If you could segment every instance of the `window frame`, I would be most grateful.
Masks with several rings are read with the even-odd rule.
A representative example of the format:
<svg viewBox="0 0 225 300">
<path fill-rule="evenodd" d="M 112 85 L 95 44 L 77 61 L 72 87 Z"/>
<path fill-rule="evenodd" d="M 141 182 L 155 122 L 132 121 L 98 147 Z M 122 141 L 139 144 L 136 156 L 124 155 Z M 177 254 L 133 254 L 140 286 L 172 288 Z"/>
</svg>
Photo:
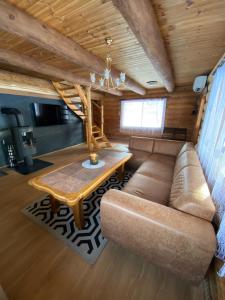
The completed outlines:
<svg viewBox="0 0 225 300">
<path fill-rule="evenodd" d="M 152 98 L 140 98 L 122 99 L 120 101 L 120 131 L 124 131 L 132 129 L 139 131 L 157 130 L 164 128 L 165 118 L 166 115 L 167 99 L 166 97 L 157 97 Z M 142 106 L 144 102 L 155 101 L 159 101 L 162 100 L 162 107 L 161 121 L 159 125 L 160 126 L 134 126 L 124 126 L 123 122 L 124 110 L 123 103 L 130 102 L 130 103 L 135 102 L 139 102 L 139 100 L 142 104 Z M 140 116 L 143 117 L 143 116 L 144 115 Z"/>
</svg>

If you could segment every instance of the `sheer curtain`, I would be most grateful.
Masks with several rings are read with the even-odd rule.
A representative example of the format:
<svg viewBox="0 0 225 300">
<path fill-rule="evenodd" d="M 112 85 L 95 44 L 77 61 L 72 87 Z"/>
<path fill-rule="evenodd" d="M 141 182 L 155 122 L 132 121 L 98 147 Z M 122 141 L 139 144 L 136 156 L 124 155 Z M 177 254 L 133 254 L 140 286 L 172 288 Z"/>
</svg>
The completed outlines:
<svg viewBox="0 0 225 300">
<path fill-rule="evenodd" d="M 148 136 L 157 137 L 161 137 L 163 132 L 164 126 L 165 115 L 166 105 L 166 99 L 164 98 L 156 99 L 148 99 L 126 100 L 122 100 L 121 103 L 120 131 L 127 134 L 132 135 L 139 135 L 137 134 Z"/>
<path fill-rule="evenodd" d="M 225 63 L 223 63 L 217 70 L 213 81 L 204 119 L 199 142 L 197 147 L 200 160 L 208 183 L 212 193 L 212 197 L 217 211 L 215 221 L 219 227 L 217 238 L 218 245 L 217 252 L 217 256 L 225 262 Z M 220 276 L 225 276 L 225 263 L 224 266 L 219 273 Z"/>
</svg>

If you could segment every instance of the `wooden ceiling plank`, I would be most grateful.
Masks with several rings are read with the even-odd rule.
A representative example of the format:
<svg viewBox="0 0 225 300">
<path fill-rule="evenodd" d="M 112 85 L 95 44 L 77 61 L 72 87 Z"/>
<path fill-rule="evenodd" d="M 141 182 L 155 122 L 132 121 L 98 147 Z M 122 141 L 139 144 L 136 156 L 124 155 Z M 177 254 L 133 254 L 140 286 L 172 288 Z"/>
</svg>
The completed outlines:
<svg viewBox="0 0 225 300">
<path fill-rule="evenodd" d="M 57 54 L 68 60 L 89 70 L 101 74 L 105 67 L 105 61 L 90 52 L 82 47 L 77 43 L 68 38 L 54 29 L 43 23 L 14 6 L 2 0 L 0 0 L 0 28 L 6 31 L 17 35 L 47 50 Z M 139 94 L 144 95 L 146 90 L 142 86 L 128 77 L 126 81 L 127 88 Z M 112 74 L 114 78 L 119 77 L 120 72 L 116 69 L 112 69 Z"/>
<path fill-rule="evenodd" d="M 66 80 L 72 83 L 75 83 L 87 86 L 91 85 L 90 84 L 89 80 L 86 78 L 73 73 L 71 71 L 60 69 L 42 62 L 36 60 L 26 55 L 19 54 L 13 51 L 9 50 L 0 49 L 0 61 L 2 64 L 19 67 L 20 68 L 45 75 L 55 79 Z M 122 94 L 120 91 L 116 90 L 111 90 L 101 89 L 97 86 L 93 85 L 93 88 L 101 90 L 103 92 L 109 93 L 117 96 L 121 96 Z"/>
<path fill-rule="evenodd" d="M 129 0 L 124 1 L 122 0 L 112 0 L 113 3 L 117 8 L 125 19 L 138 40 L 142 46 L 145 52 L 149 58 L 153 66 L 159 75 L 166 88 L 170 92 L 172 92 L 174 88 L 174 81 L 171 64 L 169 60 L 155 15 L 154 10 L 149 0 L 141 0 L 137 1 Z"/>
</svg>

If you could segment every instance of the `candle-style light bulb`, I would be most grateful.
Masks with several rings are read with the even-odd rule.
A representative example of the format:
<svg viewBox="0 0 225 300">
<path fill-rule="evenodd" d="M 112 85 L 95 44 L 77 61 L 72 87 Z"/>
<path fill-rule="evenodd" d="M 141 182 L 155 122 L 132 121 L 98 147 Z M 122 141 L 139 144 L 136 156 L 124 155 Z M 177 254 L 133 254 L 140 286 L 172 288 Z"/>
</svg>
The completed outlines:
<svg viewBox="0 0 225 300">
<path fill-rule="evenodd" d="M 126 74 L 123 72 L 121 72 L 120 75 L 120 79 L 122 83 L 124 83 L 126 78 Z"/>
<path fill-rule="evenodd" d="M 116 87 L 119 87 L 120 85 L 120 78 L 116 78 L 115 81 Z"/>
<path fill-rule="evenodd" d="M 104 78 L 107 80 L 109 80 L 110 75 L 110 71 L 107 67 L 104 71 Z"/>
<path fill-rule="evenodd" d="M 100 80 L 99 78 L 99 83 L 100 87 L 104 87 L 104 79 L 102 77 Z"/>
<path fill-rule="evenodd" d="M 96 82 L 96 78 L 95 73 L 90 73 L 90 77 L 91 83 L 95 84 L 94 83 Z"/>
</svg>

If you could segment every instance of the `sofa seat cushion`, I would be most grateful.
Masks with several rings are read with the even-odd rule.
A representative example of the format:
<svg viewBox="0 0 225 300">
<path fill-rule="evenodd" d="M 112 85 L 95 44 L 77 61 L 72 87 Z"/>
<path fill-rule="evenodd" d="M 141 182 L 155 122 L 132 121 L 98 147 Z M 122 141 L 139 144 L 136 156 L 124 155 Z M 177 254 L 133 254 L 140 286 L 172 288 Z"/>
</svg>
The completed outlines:
<svg viewBox="0 0 225 300">
<path fill-rule="evenodd" d="M 169 197 L 171 186 L 172 185 L 168 183 L 160 180 L 137 173 L 135 173 L 131 179 L 129 181 L 123 190 L 124 191 L 128 193 L 151 201 L 156 202 L 160 204 L 167 205 Z"/>
<path fill-rule="evenodd" d="M 150 158 L 151 154 L 147 152 L 138 150 L 130 150 L 132 154 L 133 154 L 131 158 L 128 162 L 127 164 L 128 168 L 130 168 L 136 170 L 139 168 L 142 163 Z"/>
<path fill-rule="evenodd" d="M 172 185 L 170 197 L 169 206 L 197 217 L 212 221 L 213 217 L 215 213 L 215 207 L 211 198 L 208 186 L 207 184 L 201 167 L 191 166 L 187 166 L 189 167 L 184 167 L 174 179 Z"/>
<path fill-rule="evenodd" d="M 175 165 L 174 158 L 175 157 L 171 157 L 174 159 L 170 159 L 170 156 L 160 155 L 160 153 L 157 157 L 157 155 L 153 155 L 147 160 L 138 168 L 137 173 L 163 181 L 167 182 L 171 184 L 173 179 L 174 163 Z"/>
<path fill-rule="evenodd" d="M 201 165 L 196 151 L 194 150 L 188 150 L 190 151 L 185 151 L 177 157 L 177 158 L 174 170 L 174 179 L 184 167 L 191 166 L 195 166 L 201 168 Z"/>
<path fill-rule="evenodd" d="M 172 167 L 173 168 L 174 168 L 176 160 L 176 157 L 169 155 L 154 153 L 149 157 L 149 159 L 163 163 L 168 165 Z"/>
</svg>

